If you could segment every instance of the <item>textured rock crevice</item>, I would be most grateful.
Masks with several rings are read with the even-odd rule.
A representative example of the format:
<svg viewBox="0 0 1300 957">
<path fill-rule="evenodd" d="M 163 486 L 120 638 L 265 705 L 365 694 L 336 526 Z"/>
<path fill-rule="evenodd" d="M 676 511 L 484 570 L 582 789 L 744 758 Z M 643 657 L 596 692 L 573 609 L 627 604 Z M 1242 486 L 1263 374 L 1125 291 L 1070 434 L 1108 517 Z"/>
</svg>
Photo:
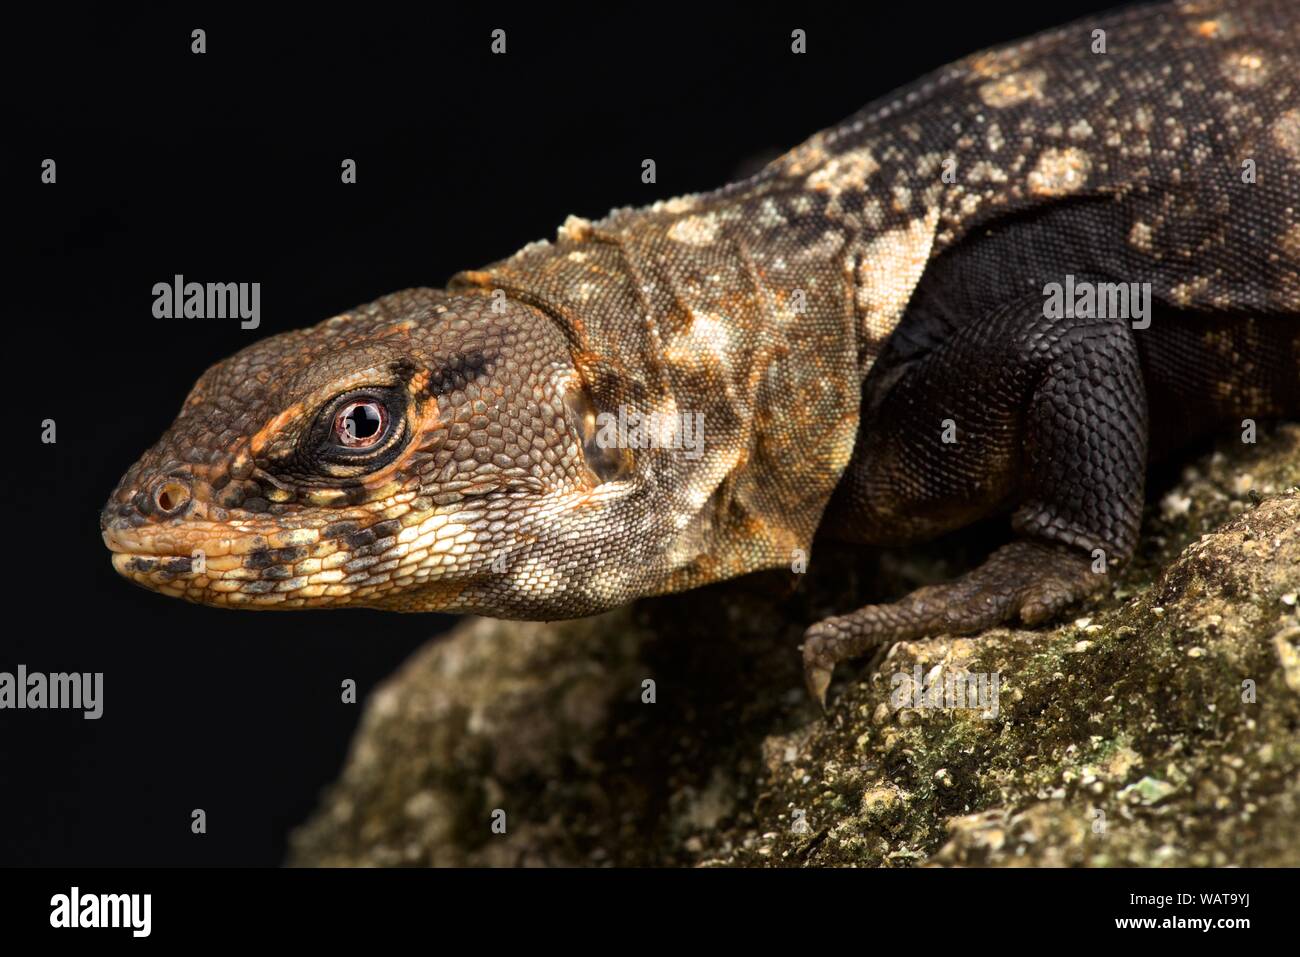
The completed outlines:
<svg viewBox="0 0 1300 957">
<path fill-rule="evenodd" d="M 928 550 L 873 555 L 820 547 L 805 576 L 767 574 L 638 604 L 596 618 L 550 624 L 469 619 L 419 652 L 369 700 L 345 770 L 314 817 L 294 835 L 290 863 L 309 865 L 920 865 L 1300 865 L 1300 426 L 1285 425 L 1252 446 L 1226 445 L 1190 466 L 1149 507 L 1141 552 L 1113 588 L 1052 629 L 997 628 L 975 637 L 905 642 L 837 675 L 828 715 L 822 716 L 803 692 L 797 650 L 803 627 L 818 617 L 946 577 L 987 550 L 996 531 L 980 530 Z M 966 675 L 997 677 L 996 709 L 914 706 Z M 505 814 L 505 834 L 491 828 L 497 810 Z"/>
</svg>

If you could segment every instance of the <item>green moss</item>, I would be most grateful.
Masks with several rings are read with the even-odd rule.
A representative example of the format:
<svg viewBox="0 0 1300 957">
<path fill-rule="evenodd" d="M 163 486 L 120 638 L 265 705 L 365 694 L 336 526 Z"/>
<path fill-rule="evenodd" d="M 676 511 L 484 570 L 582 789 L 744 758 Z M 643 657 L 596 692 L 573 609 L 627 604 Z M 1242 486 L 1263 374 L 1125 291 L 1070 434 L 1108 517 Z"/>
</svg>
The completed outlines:
<svg viewBox="0 0 1300 957">
<path fill-rule="evenodd" d="M 1286 426 L 1252 448 L 1225 448 L 1201 459 L 1149 508 L 1142 548 L 1113 592 L 1090 601 L 1054 628 L 900 643 L 879 660 L 840 670 L 824 717 L 805 697 L 796 648 L 807 623 L 833 611 L 888 597 L 953 573 L 988 550 L 987 530 L 932 550 L 868 559 L 819 550 L 807 576 L 767 575 L 637 605 L 596 619 L 552 625 L 474 621 L 424 650 L 370 702 L 348 769 L 295 842 L 295 863 L 630 864 L 907 867 L 925 863 L 1124 865 L 1300 864 L 1300 656 L 1294 591 L 1300 583 L 1300 427 Z M 1000 675 L 997 717 L 971 710 L 891 708 L 892 676 L 917 667 Z M 491 834 L 487 816 L 499 806 L 510 814 L 507 835 Z M 640 700 L 645 678 L 656 681 L 657 703 Z M 1243 682 L 1254 682 L 1255 701 L 1243 701 Z"/>
</svg>

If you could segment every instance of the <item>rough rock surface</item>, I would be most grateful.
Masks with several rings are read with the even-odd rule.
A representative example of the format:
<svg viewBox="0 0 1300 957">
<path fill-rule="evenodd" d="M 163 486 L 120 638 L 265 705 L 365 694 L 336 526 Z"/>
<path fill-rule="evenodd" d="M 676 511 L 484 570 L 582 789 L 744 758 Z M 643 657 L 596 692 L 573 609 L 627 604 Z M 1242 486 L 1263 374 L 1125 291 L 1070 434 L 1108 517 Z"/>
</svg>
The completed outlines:
<svg viewBox="0 0 1300 957">
<path fill-rule="evenodd" d="M 827 716 L 821 715 L 802 687 L 797 648 L 805 623 L 856 603 L 889 598 L 970 565 L 1005 533 L 995 524 L 919 552 L 869 554 L 819 546 L 806 575 L 768 574 L 632 606 L 597 618 L 552 624 L 469 620 L 420 651 L 370 699 L 345 770 L 314 817 L 294 834 L 290 863 L 305 865 L 1091 865 L 1300 865 L 1300 426 L 1286 424 L 1249 446 L 1231 442 L 1155 486 L 1141 552 L 1116 587 L 1050 630 L 993 629 L 977 637 L 905 642 L 836 675 Z M 924 694 L 959 673 L 998 679 L 996 708 L 929 707 Z M 496 811 L 504 812 L 505 834 L 492 830 Z"/>
</svg>

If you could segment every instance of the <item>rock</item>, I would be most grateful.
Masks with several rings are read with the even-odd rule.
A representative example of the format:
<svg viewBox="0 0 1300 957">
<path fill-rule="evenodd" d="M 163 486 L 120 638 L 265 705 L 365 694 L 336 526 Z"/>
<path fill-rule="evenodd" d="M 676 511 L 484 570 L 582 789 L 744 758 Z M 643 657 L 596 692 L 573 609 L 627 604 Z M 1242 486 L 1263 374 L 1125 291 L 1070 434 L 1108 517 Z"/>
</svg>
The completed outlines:
<svg viewBox="0 0 1300 957">
<path fill-rule="evenodd" d="M 983 528 L 925 550 L 872 554 L 820 545 L 806 576 L 765 574 L 681 595 L 649 600 L 596 618 L 551 624 L 469 620 L 423 649 L 370 698 L 343 775 L 292 841 L 290 863 L 302 865 L 1091 865 L 1300 865 L 1300 631 L 1295 595 L 1300 576 L 1300 426 L 1287 425 L 1252 446 L 1222 449 L 1196 463 L 1148 509 L 1142 548 L 1111 593 L 1086 603 L 1055 629 L 996 628 L 981 635 L 903 642 L 835 675 L 828 715 L 822 716 L 803 691 L 797 648 L 805 625 L 823 615 L 949 577 L 987 553 L 1002 530 Z"/>
</svg>

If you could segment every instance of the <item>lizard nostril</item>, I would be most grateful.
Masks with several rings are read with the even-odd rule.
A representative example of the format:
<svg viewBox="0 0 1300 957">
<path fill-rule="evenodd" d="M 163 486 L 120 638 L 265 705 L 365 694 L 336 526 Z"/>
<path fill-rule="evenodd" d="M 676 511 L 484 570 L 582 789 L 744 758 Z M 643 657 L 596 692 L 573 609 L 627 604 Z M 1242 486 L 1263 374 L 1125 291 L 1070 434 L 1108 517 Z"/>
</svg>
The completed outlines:
<svg viewBox="0 0 1300 957">
<path fill-rule="evenodd" d="M 189 488 L 175 479 L 168 479 L 159 484 L 155 489 L 154 500 L 159 511 L 165 514 L 171 514 L 181 509 L 190 501 L 191 495 Z"/>
</svg>

